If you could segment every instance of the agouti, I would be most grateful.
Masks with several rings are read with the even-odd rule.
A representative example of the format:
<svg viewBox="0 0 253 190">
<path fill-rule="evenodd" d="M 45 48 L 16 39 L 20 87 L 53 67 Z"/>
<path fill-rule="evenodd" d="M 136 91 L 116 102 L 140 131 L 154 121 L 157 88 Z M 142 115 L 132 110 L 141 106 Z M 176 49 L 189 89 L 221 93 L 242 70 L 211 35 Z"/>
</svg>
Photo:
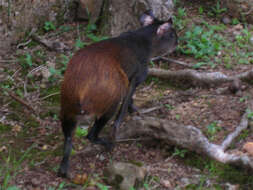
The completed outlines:
<svg viewBox="0 0 253 190">
<path fill-rule="evenodd" d="M 95 122 L 88 134 L 87 137 L 91 142 L 100 144 L 110 148 L 112 143 L 98 137 L 100 132 L 105 125 L 112 117 L 118 109 L 118 106 L 121 105 L 116 117 L 113 127 L 114 136 L 117 128 L 121 123 L 123 118 L 127 111 L 132 112 L 136 111 L 132 98 L 137 86 L 146 79 L 148 70 L 147 63 L 151 57 L 168 54 L 176 48 L 177 44 L 177 36 L 175 31 L 172 26 L 172 20 L 166 21 L 160 21 L 154 17 L 152 11 L 146 11 L 140 18 L 142 27 L 135 31 L 131 31 L 124 33 L 117 37 L 109 39 L 93 44 L 82 49 L 77 52 L 70 61 L 67 67 L 61 89 L 61 124 L 65 139 L 64 144 L 64 155 L 58 172 L 59 176 L 66 177 L 68 169 L 70 155 L 72 147 L 72 137 L 77 121 L 77 115 L 95 115 Z"/>
</svg>

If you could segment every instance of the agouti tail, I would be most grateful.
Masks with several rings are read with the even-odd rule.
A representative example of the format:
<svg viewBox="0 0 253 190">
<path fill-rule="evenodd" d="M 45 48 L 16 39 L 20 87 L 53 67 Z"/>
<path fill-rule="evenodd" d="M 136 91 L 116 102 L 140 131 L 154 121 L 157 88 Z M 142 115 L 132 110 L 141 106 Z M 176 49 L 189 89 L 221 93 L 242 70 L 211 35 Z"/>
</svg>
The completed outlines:
<svg viewBox="0 0 253 190">
<path fill-rule="evenodd" d="M 141 16 L 140 20 L 142 27 L 137 30 L 124 33 L 117 37 L 96 43 L 82 49 L 77 52 L 70 61 L 66 70 L 61 90 L 61 124 L 65 139 L 64 144 L 64 154 L 59 171 L 59 175 L 65 177 L 67 173 L 69 162 L 69 158 L 72 147 L 72 134 L 75 128 L 77 115 L 95 115 L 95 122 L 88 134 L 87 138 L 92 142 L 101 144 L 109 148 L 113 145 L 104 139 L 99 138 L 99 133 L 105 125 L 112 117 L 118 109 L 118 105 L 122 103 L 116 117 L 113 127 L 115 137 L 116 130 L 121 123 L 123 118 L 127 111 L 132 112 L 136 111 L 132 97 L 135 91 L 136 87 L 146 79 L 148 69 L 147 64 L 150 58 L 155 56 L 164 55 L 173 51 L 177 44 L 177 36 L 175 31 L 172 27 L 172 20 L 164 22 L 157 20 L 153 15 L 151 11 L 147 11 Z"/>
</svg>

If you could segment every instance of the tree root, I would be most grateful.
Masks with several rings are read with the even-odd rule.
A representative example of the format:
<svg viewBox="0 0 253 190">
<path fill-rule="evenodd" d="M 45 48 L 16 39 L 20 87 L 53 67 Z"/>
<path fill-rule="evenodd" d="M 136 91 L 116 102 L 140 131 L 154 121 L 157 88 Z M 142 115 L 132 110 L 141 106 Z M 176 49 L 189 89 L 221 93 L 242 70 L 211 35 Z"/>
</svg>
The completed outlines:
<svg viewBox="0 0 253 190">
<path fill-rule="evenodd" d="M 220 85 L 227 82 L 232 82 L 236 80 L 239 80 L 247 82 L 252 82 L 253 80 L 253 68 L 249 71 L 233 76 L 228 76 L 220 72 L 199 72 L 195 70 L 187 69 L 175 71 L 151 68 L 150 70 L 149 68 L 149 76 L 152 76 L 175 81 L 184 81 L 188 83 L 189 84 L 196 86 L 200 86 L 207 87 Z"/>
<path fill-rule="evenodd" d="M 196 152 L 200 154 L 203 154 L 217 161 L 224 163 L 252 169 L 253 171 L 253 158 L 246 153 L 241 152 L 237 150 L 233 151 L 225 152 L 227 148 L 231 145 L 234 140 L 242 131 L 248 127 L 248 110 L 253 110 L 253 101 L 251 101 L 248 108 L 243 116 L 239 125 L 234 132 L 228 135 L 221 145 L 214 144 L 209 141 L 199 129 L 195 127 L 190 125 L 186 126 L 169 120 L 163 119 L 159 119 L 152 117 L 142 117 L 136 116 L 132 119 L 126 123 L 126 126 L 120 128 L 118 132 L 118 139 L 131 138 L 138 136 L 149 137 L 152 139 L 159 139 L 174 145 L 180 146 Z"/>
</svg>

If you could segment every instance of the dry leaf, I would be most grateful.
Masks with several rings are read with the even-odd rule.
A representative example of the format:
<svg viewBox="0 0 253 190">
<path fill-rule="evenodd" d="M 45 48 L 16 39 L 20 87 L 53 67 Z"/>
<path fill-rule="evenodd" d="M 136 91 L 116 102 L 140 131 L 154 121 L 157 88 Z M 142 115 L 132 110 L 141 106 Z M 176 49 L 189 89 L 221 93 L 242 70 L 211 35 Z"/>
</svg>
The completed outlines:
<svg viewBox="0 0 253 190">
<path fill-rule="evenodd" d="M 17 125 L 16 125 L 12 128 L 12 132 L 13 132 L 17 133 L 21 131 L 21 126 Z"/>
<path fill-rule="evenodd" d="M 248 143 L 244 144 L 243 149 L 244 150 L 248 152 L 252 157 L 253 155 L 253 142 L 246 142 Z"/>
<path fill-rule="evenodd" d="M 81 174 L 77 174 L 72 181 L 74 183 L 79 185 L 83 185 L 87 182 L 88 178 L 87 174 L 85 173 Z"/>
<path fill-rule="evenodd" d="M 1 148 L 0 146 L 0 152 L 2 152 L 7 151 L 7 147 L 6 146 L 2 146 Z"/>
<path fill-rule="evenodd" d="M 48 145 L 43 145 L 42 150 L 47 150 L 48 149 Z"/>
</svg>

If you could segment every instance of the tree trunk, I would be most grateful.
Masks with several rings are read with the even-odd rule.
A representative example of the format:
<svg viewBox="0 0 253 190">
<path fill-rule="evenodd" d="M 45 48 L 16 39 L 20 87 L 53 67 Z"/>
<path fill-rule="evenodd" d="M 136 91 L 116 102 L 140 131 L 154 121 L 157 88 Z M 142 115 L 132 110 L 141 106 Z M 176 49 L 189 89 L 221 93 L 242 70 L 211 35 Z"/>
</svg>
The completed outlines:
<svg viewBox="0 0 253 190">
<path fill-rule="evenodd" d="M 174 5 L 172 0 L 127 0 L 129 1 L 121 0 L 107 0 L 105 4 L 103 15 L 102 29 L 104 32 L 113 36 L 119 35 L 121 33 L 126 31 L 135 29 L 139 27 L 139 18 L 142 13 L 147 10 L 152 9 L 154 14 L 157 18 L 165 20 L 171 17 L 173 11 Z"/>
</svg>

